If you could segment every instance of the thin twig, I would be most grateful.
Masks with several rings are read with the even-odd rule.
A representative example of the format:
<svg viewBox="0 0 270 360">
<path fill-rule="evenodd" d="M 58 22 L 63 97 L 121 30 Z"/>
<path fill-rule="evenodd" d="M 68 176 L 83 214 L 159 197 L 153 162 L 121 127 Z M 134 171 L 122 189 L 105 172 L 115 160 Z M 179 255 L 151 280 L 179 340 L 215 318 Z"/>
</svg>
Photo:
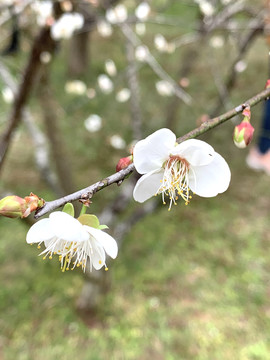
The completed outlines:
<svg viewBox="0 0 270 360">
<path fill-rule="evenodd" d="M 170 83 L 172 86 L 176 95 L 183 101 L 187 104 L 190 105 L 192 100 L 191 96 L 182 89 L 173 79 L 162 67 L 157 61 L 153 55 L 149 52 L 148 53 L 146 59 L 146 61 L 148 64 L 157 75 L 162 79 Z M 126 24 L 121 24 L 123 25 L 119 25 L 124 35 L 127 37 L 134 47 L 138 46 L 142 44 L 140 40 L 131 28 L 131 27 Z"/>
<path fill-rule="evenodd" d="M 106 178 L 72 194 L 66 196 L 46 203 L 42 208 L 38 209 L 35 215 L 36 219 L 55 209 L 64 205 L 68 202 L 72 202 L 76 200 L 86 200 L 91 199 L 94 194 L 99 191 L 110 185 L 121 182 L 129 176 L 135 169 L 134 164 L 131 164 L 126 168 L 118 172 L 111 175 Z M 240 113 L 248 106 L 252 107 L 270 96 L 270 87 L 254 96 L 248 100 L 229 111 L 202 124 L 202 125 L 177 139 L 177 142 L 180 143 L 186 140 L 197 137 L 202 134 L 219 125 L 230 119 Z"/>
</svg>

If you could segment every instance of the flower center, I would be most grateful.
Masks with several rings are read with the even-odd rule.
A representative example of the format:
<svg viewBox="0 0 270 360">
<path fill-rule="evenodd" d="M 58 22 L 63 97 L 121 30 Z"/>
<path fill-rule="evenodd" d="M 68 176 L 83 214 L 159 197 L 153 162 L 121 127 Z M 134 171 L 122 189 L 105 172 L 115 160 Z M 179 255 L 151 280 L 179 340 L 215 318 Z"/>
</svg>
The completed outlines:
<svg viewBox="0 0 270 360">
<path fill-rule="evenodd" d="M 184 200 L 186 205 L 188 205 L 192 197 L 190 194 L 190 190 L 189 186 L 188 177 L 190 166 L 187 160 L 177 155 L 170 155 L 169 159 L 163 165 L 164 169 L 164 173 L 160 188 L 158 189 L 157 194 L 162 193 L 163 204 L 166 204 L 165 199 L 165 195 L 169 197 L 170 201 L 168 210 L 170 211 L 172 204 L 177 205 L 177 201 L 179 198 L 179 196 Z"/>
</svg>

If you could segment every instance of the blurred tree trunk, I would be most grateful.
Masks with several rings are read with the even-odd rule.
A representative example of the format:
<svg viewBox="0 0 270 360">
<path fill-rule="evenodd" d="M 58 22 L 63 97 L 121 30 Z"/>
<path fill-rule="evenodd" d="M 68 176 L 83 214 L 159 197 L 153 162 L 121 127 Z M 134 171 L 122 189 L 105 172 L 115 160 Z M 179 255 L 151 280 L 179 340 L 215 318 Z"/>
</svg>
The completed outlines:
<svg viewBox="0 0 270 360">
<path fill-rule="evenodd" d="M 87 71 L 89 64 L 89 59 L 90 37 L 90 33 L 87 31 L 82 31 L 82 32 L 75 34 L 72 38 L 70 42 L 68 61 L 68 74 L 72 77 L 76 77 L 83 74 Z"/>
<path fill-rule="evenodd" d="M 55 102 L 53 98 L 53 93 L 50 87 L 49 82 L 49 73 L 45 67 L 40 80 L 39 94 L 38 92 L 39 100 L 42 109 L 45 122 L 46 129 L 50 143 L 50 147 L 51 155 L 55 163 L 56 170 L 57 174 L 63 194 L 66 194 L 74 191 L 74 187 L 71 174 L 72 174 L 72 171 L 63 139 L 62 133 L 57 120 L 56 110 L 56 106 Z"/>
</svg>

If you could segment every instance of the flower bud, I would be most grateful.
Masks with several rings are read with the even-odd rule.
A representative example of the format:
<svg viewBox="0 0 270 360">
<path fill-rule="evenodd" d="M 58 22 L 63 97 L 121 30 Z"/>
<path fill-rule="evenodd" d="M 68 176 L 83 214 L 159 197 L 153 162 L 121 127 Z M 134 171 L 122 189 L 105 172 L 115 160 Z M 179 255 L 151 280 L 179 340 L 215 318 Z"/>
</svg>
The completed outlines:
<svg viewBox="0 0 270 360">
<path fill-rule="evenodd" d="M 27 217 L 30 213 L 34 211 L 38 208 L 43 206 L 44 204 L 44 200 L 40 198 L 32 193 L 28 196 L 24 198 L 14 195 L 8 196 L 0 200 L 0 215 L 11 218 L 19 218 L 19 217 L 23 218 Z"/>
<path fill-rule="evenodd" d="M 0 200 L 0 215 L 11 218 L 15 218 L 22 217 L 24 212 L 26 211 L 27 207 L 25 199 L 22 198 L 14 195 L 10 196 L 8 196 Z"/>
<path fill-rule="evenodd" d="M 123 158 L 121 158 L 118 162 L 116 166 L 116 170 L 117 172 L 123 169 L 124 169 L 133 162 L 133 158 L 131 154 L 130 156 Z"/>
<path fill-rule="evenodd" d="M 269 78 L 266 82 L 265 89 L 268 89 L 270 86 L 270 80 Z"/>
<path fill-rule="evenodd" d="M 243 120 L 239 125 L 235 127 L 233 135 L 233 140 L 235 144 L 238 148 L 246 148 L 249 144 L 251 141 L 253 136 L 254 130 L 253 126 L 251 125 L 249 121 L 245 120 Z"/>
<path fill-rule="evenodd" d="M 40 198 L 36 195 L 31 192 L 30 195 L 24 198 L 26 202 L 27 206 L 27 208 L 22 217 L 26 217 L 31 213 L 35 211 L 39 208 L 40 208 L 44 205 L 45 201 L 41 198 Z"/>
</svg>

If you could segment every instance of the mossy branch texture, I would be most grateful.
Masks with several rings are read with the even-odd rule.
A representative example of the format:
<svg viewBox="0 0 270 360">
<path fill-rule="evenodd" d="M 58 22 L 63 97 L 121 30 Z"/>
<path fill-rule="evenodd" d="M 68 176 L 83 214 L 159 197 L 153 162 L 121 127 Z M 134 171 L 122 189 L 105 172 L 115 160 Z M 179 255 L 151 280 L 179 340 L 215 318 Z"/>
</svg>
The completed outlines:
<svg viewBox="0 0 270 360">
<path fill-rule="evenodd" d="M 95 183 L 83 189 L 76 192 L 55 200 L 47 202 L 45 202 L 44 206 L 36 211 L 35 217 L 36 219 L 55 209 L 64 205 L 68 202 L 72 202 L 77 200 L 86 201 L 91 199 L 95 193 L 115 183 L 120 185 L 124 179 L 126 179 L 135 169 L 134 164 L 131 164 L 126 168 L 118 172 L 111 175 L 106 178 Z M 186 140 L 197 137 L 232 118 L 240 113 L 248 106 L 252 107 L 264 100 L 270 97 L 270 88 L 268 88 L 263 91 L 259 93 L 233 109 L 219 116 L 209 120 L 205 122 L 201 125 L 193 130 L 182 136 L 177 139 L 177 142 L 180 143 Z"/>
</svg>

